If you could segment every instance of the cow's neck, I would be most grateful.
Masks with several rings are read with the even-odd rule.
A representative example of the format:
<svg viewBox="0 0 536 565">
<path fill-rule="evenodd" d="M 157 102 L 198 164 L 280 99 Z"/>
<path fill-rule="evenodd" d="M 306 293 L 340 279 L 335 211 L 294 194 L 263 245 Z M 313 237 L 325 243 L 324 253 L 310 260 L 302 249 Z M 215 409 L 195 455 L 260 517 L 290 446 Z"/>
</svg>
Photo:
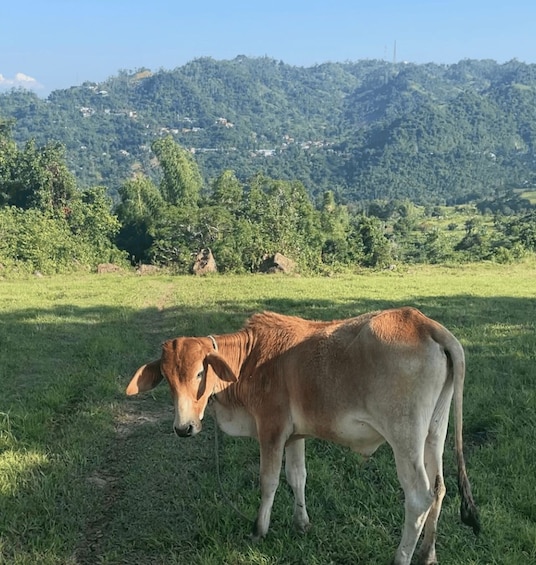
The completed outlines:
<svg viewBox="0 0 536 565">
<path fill-rule="evenodd" d="M 217 350 L 230 367 L 239 380 L 242 374 L 242 369 L 246 363 L 252 351 L 254 343 L 253 334 L 245 328 L 234 333 L 215 336 L 215 341 L 217 345 Z M 236 387 L 236 384 L 219 381 L 215 389 L 216 394 L 230 387 L 232 388 Z"/>
<path fill-rule="evenodd" d="M 253 335 L 249 330 L 241 330 L 235 333 L 215 336 L 218 352 L 225 360 L 239 380 L 235 383 L 230 383 L 218 380 L 214 390 L 212 408 L 212 413 L 219 427 L 226 433 L 233 436 L 241 436 L 256 437 L 256 428 L 255 421 L 246 409 L 241 399 L 240 391 L 241 387 L 240 378 L 243 374 L 243 369 L 251 355 L 254 344 Z"/>
</svg>

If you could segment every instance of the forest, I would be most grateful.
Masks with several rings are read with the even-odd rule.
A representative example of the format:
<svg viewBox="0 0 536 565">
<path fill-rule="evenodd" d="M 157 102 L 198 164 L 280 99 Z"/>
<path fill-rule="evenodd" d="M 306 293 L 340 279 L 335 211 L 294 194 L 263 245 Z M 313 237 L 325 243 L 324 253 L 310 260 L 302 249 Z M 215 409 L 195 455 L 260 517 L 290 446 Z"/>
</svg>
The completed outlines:
<svg viewBox="0 0 536 565">
<path fill-rule="evenodd" d="M 360 205 L 338 203 L 332 191 L 325 191 L 319 204 L 315 204 L 301 182 L 275 179 L 258 172 L 243 184 L 232 170 L 225 170 L 207 187 L 193 156 L 169 136 L 154 141 L 151 147 L 162 176 L 158 184 L 142 173 L 123 181 L 115 204 L 103 185 L 80 189 L 65 162 L 64 147 L 54 141 L 38 147 L 32 139 L 21 148 L 10 138 L 9 125 L 0 122 L 0 266 L 4 272 L 37 272 L 46 274 L 96 268 L 101 262 L 122 265 L 151 264 L 166 267 L 178 273 L 190 273 L 194 259 L 202 249 L 211 249 L 220 272 L 258 272 L 268 256 L 280 253 L 295 261 L 301 271 L 327 274 L 343 270 L 363 268 L 392 268 L 397 264 L 493 260 L 503 262 L 518 260 L 536 251 L 536 210 L 530 199 L 512 193 L 503 198 L 484 199 L 476 203 L 453 206 L 419 206 L 406 199 L 376 200 Z"/>
<path fill-rule="evenodd" d="M 66 162 L 82 187 L 104 184 L 114 197 L 122 181 L 139 171 L 151 176 L 155 173 L 151 144 L 156 139 L 168 135 L 193 153 L 204 178 L 211 183 L 223 170 L 232 169 L 243 183 L 258 171 L 272 178 L 301 181 L 313 198 L 330 189 L 344 202 L 386 198 L 407 198 L 418 204 L 459 204 L 478 196 L 492 196 L 510 188 L 532 188 L 536 183 L 534 144 L 536 129 L 536 66 L 513 60 L 502 65 L 490 60 L 463 60 L 453 65 L 394 63 L 374 60 L 296 67 L 268 58 L 239 57 L 232 60 L 197 59 L 173 70 L 124 70 L 101 83 L 88 83 L 52 92 L 45 100 L 26 90 L 13 90 L 0 95 L 0 116 L 14 120 L 13 139 L 20 144 L 34 138 L 40 146 L 53 139 L 65 145 Z"/>
<path fill-rule="evenodd" d="M 44 101 L 29 91 L 13 90 L 0 96 L 0 260 L 3 270 L 47 273 L 94 268 L 100 263 L 134 264 L 149 263 L 188 273 L 199 250 L 211 248 L 220 272 L 257 272 L 267 256 L 279 252 L 293 259 L 302 271 L 324 273 L 357 268 L 392 268 L 398 264 L 493 260 L 501 262 L 516 261 L 536 249 L 535 190 L 536 66 L 513 61 L 500 65 L 492 61 L 461 61 L 455 65 L 388 63 L 382 60 L 324 64 L 309 68 L 293 67 L 271 59 L 238 57 L 232 61 L 196 60 L 172 71 L 124 71 L 100 84 L 89 83 L 52 93 Z"/>
</svg>

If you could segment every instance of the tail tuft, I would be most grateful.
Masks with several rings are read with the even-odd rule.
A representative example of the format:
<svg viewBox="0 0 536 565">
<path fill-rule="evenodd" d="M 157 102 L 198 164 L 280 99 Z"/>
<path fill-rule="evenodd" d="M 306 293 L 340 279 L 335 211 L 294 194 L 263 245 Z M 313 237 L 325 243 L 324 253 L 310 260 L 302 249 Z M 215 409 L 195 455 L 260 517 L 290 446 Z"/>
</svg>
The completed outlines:
<svg viewBox="0 0 536 565">
<path fill-rule="evenodd" d="M 481 530 L 481 526 L 479 514 L 478 510 L 474 504 L 475 503 L 470 503 L 466 500 L 462 500 L 460 507 L 460 511 L 461 517 L 462 522 L 473 529 L 475 536 L 479 535 Z"/>
<path fill-rule="evenodd" d="M 478 536 L 481 530 L 481 526 L 479 512 L 474 501 L 465 469 L 463 462 L 459 468 L 458 482 L 458 486 L 461 499 L 460 512 L 462 522 L 472 528 L 475 535 Z"/>
</svg>

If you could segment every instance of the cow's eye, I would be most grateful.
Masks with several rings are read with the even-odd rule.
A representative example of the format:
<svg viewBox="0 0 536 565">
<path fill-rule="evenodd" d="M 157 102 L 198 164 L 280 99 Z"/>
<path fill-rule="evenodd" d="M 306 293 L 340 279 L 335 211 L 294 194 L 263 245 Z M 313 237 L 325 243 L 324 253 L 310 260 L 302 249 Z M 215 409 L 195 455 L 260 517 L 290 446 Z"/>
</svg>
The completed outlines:
<svg viewBox="0 0 536 565">
<path fill-rule="evenodd" d="M 199 380 L 203 379 L 204 375 L 205 375 L 205 371 L 203 370 L 201 370 L 197 375 L 197 379 Z"/>
</svg>

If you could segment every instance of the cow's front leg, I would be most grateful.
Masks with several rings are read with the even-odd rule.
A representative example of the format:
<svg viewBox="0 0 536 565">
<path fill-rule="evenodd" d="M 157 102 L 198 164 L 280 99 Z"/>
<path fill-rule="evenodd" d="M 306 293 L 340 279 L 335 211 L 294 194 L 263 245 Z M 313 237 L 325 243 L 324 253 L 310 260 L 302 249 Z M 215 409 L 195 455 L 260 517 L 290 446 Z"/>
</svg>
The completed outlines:
<svg viewBox="0 0 536 565">
<path fill-rule="evenodd" d="M 305 439 L 293 440 L 285 447 L 285 469 L 287 481 L 293 490 L 294 496 L 294 507 L 293 520 L 294 524 L 299 531 L 305 532 L 309 528 L 310 523 L 306 508 L 305 495 L 306 476 L 305 455 Z"/>
<path fill-rule="evenodd" d="M 260 475 L 261 501 L 256 520 L 254 524 L 252 534 L 255 541 L 259 540 L 265 536 L 269 528 L 271 511 L 275 495 L 279 482 L 279 478 L 282 462 L 284 446 L 286 439 L 280 432 L 276 433 L 274 431 L 264 432 L 259 430 L 260 456 Z"/>
</svg>

